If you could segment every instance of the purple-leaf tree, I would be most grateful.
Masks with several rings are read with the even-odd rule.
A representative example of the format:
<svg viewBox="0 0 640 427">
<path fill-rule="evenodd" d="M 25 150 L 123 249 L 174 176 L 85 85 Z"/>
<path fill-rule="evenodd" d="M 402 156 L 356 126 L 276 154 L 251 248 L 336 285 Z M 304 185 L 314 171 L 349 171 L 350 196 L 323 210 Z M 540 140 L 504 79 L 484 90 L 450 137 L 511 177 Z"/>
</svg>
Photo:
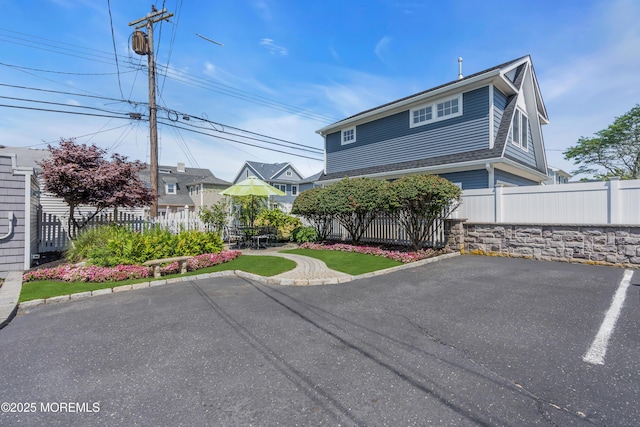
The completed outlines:
<svg viewBox="0 0 640 427">
<path fill-rule="evenodd" d="M 109 160 L 105 158 L 106 151 L 94 145 L 77 144 L 72 140 L 61 140 L 59 147 L 48 146 L 51 156 L 39 163 L 44 181 L 44 190 L 64 200 L 69 206 L 68 233 L 71 238 L 100 212 L 108 208 L 149 206 L 157 195 L 138 177 L 138 172 L 144 169 L 145 165 L 138 161 L 128 162 L 126 157 L 114 153 Z M 76 211 L 79 206 L 93 208 L 89 214 L 77 219 Z"/>
</svg>

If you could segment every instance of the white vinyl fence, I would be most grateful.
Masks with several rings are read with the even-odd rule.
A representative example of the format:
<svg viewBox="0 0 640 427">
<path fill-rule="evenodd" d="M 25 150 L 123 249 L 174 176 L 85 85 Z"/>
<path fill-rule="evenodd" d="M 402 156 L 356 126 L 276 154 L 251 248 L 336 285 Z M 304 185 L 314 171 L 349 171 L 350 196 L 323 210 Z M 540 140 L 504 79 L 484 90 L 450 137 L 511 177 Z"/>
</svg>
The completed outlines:
<svg viewBox="0 0 640 427">
<path fill-rule="evenodd" d="M 607 182 L 591 182 L 541 186 L 503 187 L 497 186 L 491 189 L 463 190 L 461 206 L 454 212 L 453 218 L 465 218 L 469 222 L 504 223 L 555 224 L 595 224 L 600 225 L 611 224 L 640 225 L 640 180 L 625 180 L 613 179 Z"/>
</svg>

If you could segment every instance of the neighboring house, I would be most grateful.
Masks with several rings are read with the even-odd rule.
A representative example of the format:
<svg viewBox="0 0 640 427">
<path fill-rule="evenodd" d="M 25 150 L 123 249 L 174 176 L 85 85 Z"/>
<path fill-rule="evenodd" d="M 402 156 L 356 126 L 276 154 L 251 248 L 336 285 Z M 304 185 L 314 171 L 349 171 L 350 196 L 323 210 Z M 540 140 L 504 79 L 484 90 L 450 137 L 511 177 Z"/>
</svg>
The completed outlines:
<svg viewBox="0 0 640 427">
<path fill-rule="evenodd" d="M 230 186 L 229 182 L 216 178 L 210 170 L 189 168 L 180 163 L 177 167 L 159 166 L 159 180 L 163 188 L 159 188 L 160 195 L 158 212 L 162 213 L 169 211 L 184 210 L 186 205 L 190 211 L 197 211 L 199 206 L 213 204 L 222 197 L 217 193 Z M 67 241 L 67 223 L 69 208 L 64 200 L 42 190 L 39 198 L 40 210 L 35 216 L 38 220 L 37 227 L 39 242 L 39 248 L 34 253 L 55 252 L 65 248 Z M 0 146 L 0 156 L 15 156 L 17 167 L 34 170 L 37 175 L 40 170 L 38 163 L 50 156 L 49 150 Z M 135 218 L 143 218 L 148 216 L 149 208 L 122 208 L 118 209 L 119 214 Z M 76 210 L 76 218 L 81 218 L 94 212 L 94 207 L 80 206 Z M 150 182 L 148 165 L 140 174 L 141 179 L 146 182 Z M 42 178 L 38 176 L 39 188 L 45 188 Z M 114 211 L 110 210 L 104 214 L 110 214 Z"/>
<path fill-rule="evenodd" d="M 162 215 L 167 212 L 174 212 L 186 209 L 197 212 L 200 206 L 209 206 L 224 197 L 217 194 L 231 185 L 228 181 L 217 178 L 209 169 L 185 167 L 185 163 L 178 163 L 177 166 L 158 166 L 158 192 L 160 196 L 158 200 L 158 214 Z M 150 171 L 148 167 L 139 174 L 145 182 L 150 183 Z"/>
<path fill-rule="evenodd" d="M 547 172 L 549 179 L 543 183 L 547 185 L 562 184 L 567 184 L 572 176 L 564 170 L 551 166 L 547 167 Z"/>
<path fill-rule="evenodd" d="M 5 278 L 10 271 L 30 269 L 33 256 L 38 253 L 38 216 L 39 206 L 38 202 L 39 186 L 33 167 L 22 167 L 18 165 L 16 155 L 7 155 L 0 152 L 0 278 Z"/>
<path fill-rule="evenodd" d="M 466 189 L 491 188 L 498 184 L 507 185 L 537 185 L 547 180 L 547 167 L 541 126 L 549 122 L 530 56 L 526 56 L 354 115 L 317 131 L 325 140 L 325 170 L 317 184 L 328 184 L 346 176 L 355 177 L 365 176 L 392 179 L 411 173 L 431 173 L 444 177 Z"/>
<path fill-rule="evenodd" d="M 313 187 L 316 180 L 320 173 L 308 178 L 304 178 L 302 174 L 290 163 L 275 163 L 271 164 L 251 161 L 246 161 L 235 178 L 233 182 L 235 184 L 249 177 L 254 176 L 283 191 L 286 195 L 284 196 L 272 196 L 271 200 L 281 206 L 285 211 L 289 211 L 296 197 L 300 192 Z"/>
</svg>

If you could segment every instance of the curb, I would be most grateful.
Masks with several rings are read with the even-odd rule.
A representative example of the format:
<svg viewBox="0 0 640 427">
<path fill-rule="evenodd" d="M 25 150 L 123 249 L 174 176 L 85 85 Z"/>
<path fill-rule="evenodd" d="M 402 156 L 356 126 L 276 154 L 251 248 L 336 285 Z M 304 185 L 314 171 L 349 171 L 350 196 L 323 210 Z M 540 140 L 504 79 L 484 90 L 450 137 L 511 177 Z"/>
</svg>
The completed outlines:
<svg viewBox="0 0 640 427">
<path fill-rule="evenodd" d="M 0 295 L 0 329 L 7 325 L 16 315 L 18 310 L 18 302 L 22 285 L 22 271 L 13 271 L 8 273 L 7 277 L 2 285 Z"/>
<path fill-rule="evenodd" d="M 14 309 L 13 317 L 18 313 L 27 313 L 29 309 L 42 305 L 84 299 L 96 296 L 164 285 L 174 283 L 222 277 L 237 277 L 257 282 L 266 285 L 295 286 L 311 286 L 347 283 L 353 281 L 387 274 L 424 265 L 458 256 L 461 252 L 455 252 L 402 265 L 355 276 L 337 277 L 321 279 L 283 279 L 261 276 L 239 270 L 232 270 L 166 279 L 149 281 L 131 285 L 122 285 L 93 291 L 33 300 L 17 304 L 22 282 L 22 272 L 18 275 L 20 283 L 15 301 L 17 305 Z M 8 323 L 12 319 L 7 319 L 0 327 Z M 6 280 L 3 287 L 7 285 Z M 0 320 L 2 314 L 0 311 Z"/>
</svg>

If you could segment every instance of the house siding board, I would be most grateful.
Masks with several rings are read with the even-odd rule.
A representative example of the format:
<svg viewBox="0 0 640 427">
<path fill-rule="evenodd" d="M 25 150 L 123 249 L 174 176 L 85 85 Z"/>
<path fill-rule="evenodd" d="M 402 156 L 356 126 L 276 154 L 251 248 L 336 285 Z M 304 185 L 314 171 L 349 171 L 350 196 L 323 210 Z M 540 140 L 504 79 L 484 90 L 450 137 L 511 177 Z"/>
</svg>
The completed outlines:
<svg viewBox="0 0 640 427">
<path fill-rule="evenodd" d="M 462 184 L 462 188 L 463 190 L 487 188 L 488 178 L 488 172 L 484 169 L 474 170 L 457 172 L 440 174 L 439 176 L 448 180 L 454 183 L 458 183 Z"/>
<path fill-rule="evenodd" d="M 25 242 L 26 242 L 25 235 L 25 176 L 14 174 L 12 163 L 12 158 L 9 156 L 0 156 L 0 186 L 6 190 L 6 194 L 3 198 L 3 202 L 0 206 L 0 237 L 9 231 L 8 218 L 8 213 L 12 211 L 14 216 L 13 225 L 13 234 L 4 239 L 0 240 L 0 277 L 5 278 L 9 271 L 22 270 L 24 266 Z M 7 202 L 10 198 L 11 202 Z"/>
<path fill-rule="evenodd" d="M 463 94 L 463 115 L 431 124 L 412 128 L 409 127 L 409 110 L 358 126 L 356 130 L 356 143 L 340 146 L 340 132 L 327 136 L 327 173 L 345 172 L 356 168 L 362 169 L 418 159 L 439 157 L 470 152 L 488 147 L 487 136 L 489 132 L 489 90 L 488 86 Z"/>
<path fill-rule="evenodd" d="M 519 186 L 525 186 L 538 185 L 539 183 L 507 172 L 500 170 L 495 169 L 495 185 L 498 181 L 512 185 Z"/>
<path fill-rule="evenodd" d="M 522 164 L 530 167 L 537 170 L 537 164 L 533 142 L 531 132 L 531 128 L 528 120 L 527 124 L 529 128 L 528 137 L 528 150 L 524 150 L 517 145 L 513 144 L 513 140 L 511 134 L 509 134 L 508 139 L 508 143 L 505 152 L 505 157 L 516 161 Z"/>
<path fill-rule="evenodd" d="M 494 88 L 494 138 L 497 139 L 499 127 L 507 104 L 507 96 L 505 95 L 496 88 Z"/>
</svg>

